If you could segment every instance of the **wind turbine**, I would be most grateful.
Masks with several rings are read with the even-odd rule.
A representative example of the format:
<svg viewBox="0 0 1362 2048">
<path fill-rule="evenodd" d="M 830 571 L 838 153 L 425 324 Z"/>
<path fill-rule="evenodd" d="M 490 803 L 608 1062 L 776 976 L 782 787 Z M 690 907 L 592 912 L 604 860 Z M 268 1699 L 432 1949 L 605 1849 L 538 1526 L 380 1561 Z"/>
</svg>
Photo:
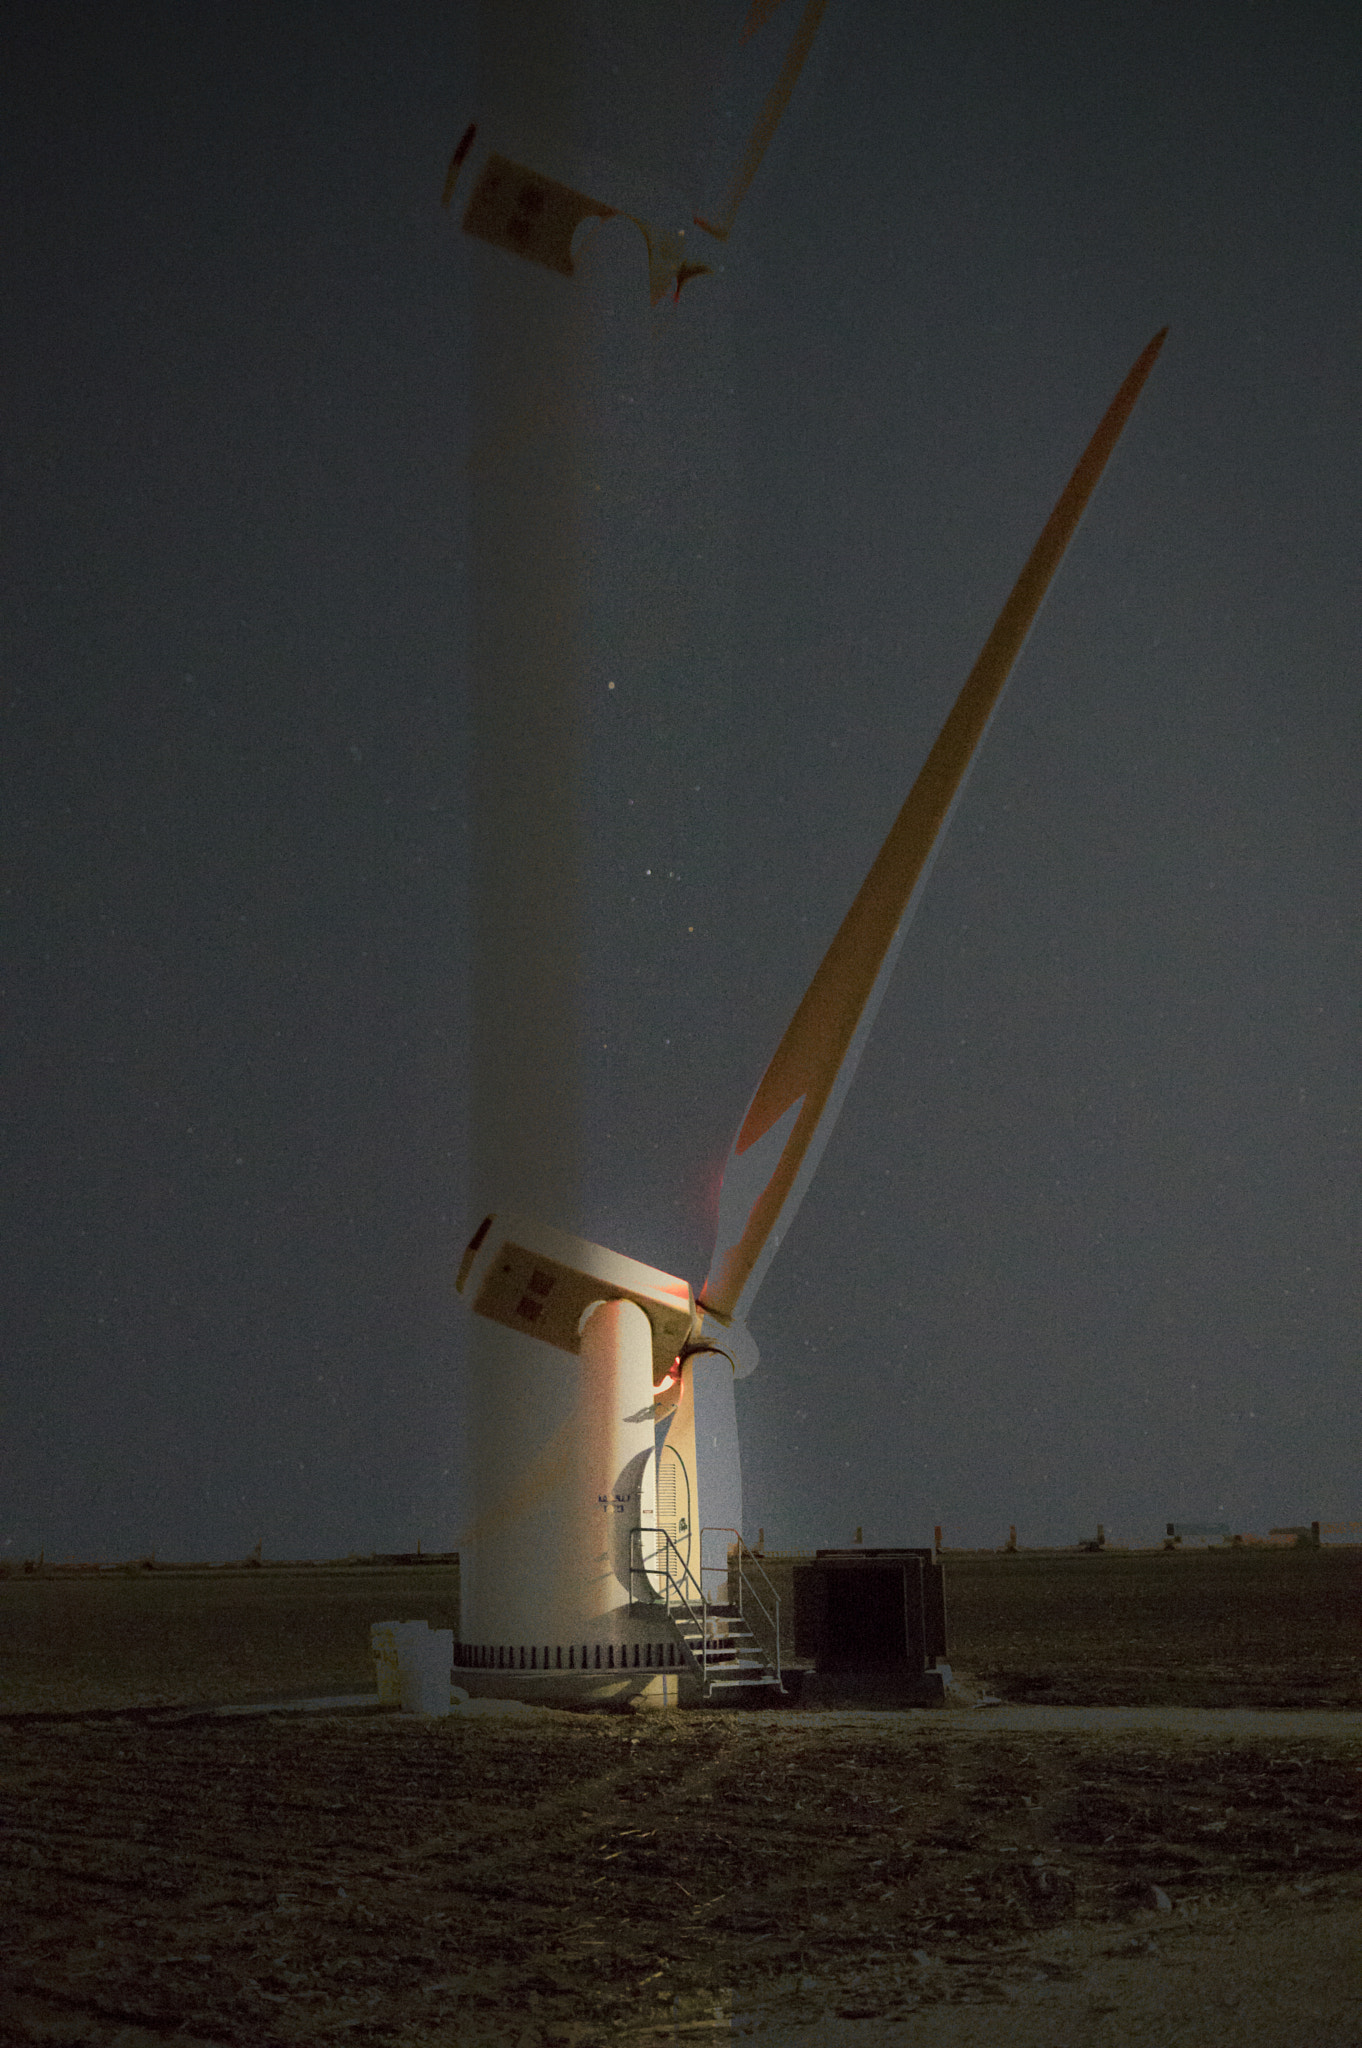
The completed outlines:
<svg viewBox="0 0 1362 2048">
<path fill-rule="evenodd" d="M 589 533 L 603 530 L 602 460 L 636 445 L 635 421 L 656 420 L 649 446 L 660 457 L 669 420 L 701 462 L 713 461 L 725 427 L 727 345 L 717 292 L 697 305 L 699 277 L 728 236 L 813 45 L 826 0 L 721 0 L 641 11 L 629 0 L 572 8 L 559 0 L 479 7 L 477 114 L 455 149 L 443 198 L 457 199 L 471 281 L 469 514 L 471 906 L 470 1149 L 477 1201 L 582 1227 L 582 1105 L 578 1031 L 582 1013 L 581 714 L 592 666 Z M 616 1434 L 583 1426 L 581 1362 L 506 1323 L 476 1315 L 468 1339 L 465 1421 L 473 1526 L 460 1532 L 463 1634 L 476 1657 L 557 1668 L 567 1613 L 583 1625 L 563 1660 L 580 1672 L 582 1647 L 616 1667 L 615 1625 L 591 1620 L 618 1605 L 610 1573 L 587 1594 L 574 1560 L 600 1535 L 577 1525 L 578 1501 L 612 1493 L 624 1463 L 639 1459 L 641 1501 L 652 1513 L 654 1392 L 648 1368 Z M 660 651 L 690 606 L 677 585 L 649 607 L 643 641 Z M 694 1320 L 691 1289 L 680 1285 L 669 1367 Z M 633 412 L 659 370 L 666 379 L 659 407 Z M 680 299 L 654 319 L 647 308 Z"/>
<path fill-rule="evenodd" d="M 673 1700 L 681 1661 L 672 1608 L 701 1572 L 700 1532 L 742 1530 L 741 1478 L 733 1384 L 758 1362 L 746 1322 L 760 1284 L 815 1170 L 853 1076 L 909 923 L 974 757 L 1049 585 L 1163 344 L 1164 329 L 1143 349 L 1095 431 L 1047 522 L 881 848 L 750 1101 L 723 1171 L 715 1248 L 701 1288 L 525 1217 L 489 1214 L 464 1252 L 456 1287 L 497 1343 L 481 1357 L 477 1439 L 471 1453 L 511 1475 L 501 1497 L 465 1538 L 474 1562 L 464 1596 L 460 1682 L 477 1692 L 551 1698 L 618 1693 Z M 576 1405 L 554 1432 L 537 1428 L 536 1390 L 567 1371 L 578 1374 Z"/>
</svg>

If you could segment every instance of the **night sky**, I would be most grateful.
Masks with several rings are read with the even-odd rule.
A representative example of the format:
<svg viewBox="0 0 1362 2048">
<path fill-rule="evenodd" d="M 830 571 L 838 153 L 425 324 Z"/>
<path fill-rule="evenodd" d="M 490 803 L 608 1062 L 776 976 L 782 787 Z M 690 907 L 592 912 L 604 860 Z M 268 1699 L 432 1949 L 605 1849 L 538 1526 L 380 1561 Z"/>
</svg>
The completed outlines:
<svg viewBox="0 0 1362 2048">
<path fill-rule="evenodd" d="M 986 737 L 834 1137 L 751 1318 L 763 1363 L 739 1391 L 748 1532 L 777 1549 L 865 1541 L 1036 1542 L 1152 1540 L 1170 1518 L 1268 1526 L 1362 1514 L 1356 1357 L 1359 402 L 1362 19 L 1352 5 L 831 3 L 814 55 L 713 275 L 648 314 L 641 238 L 605 229 L 616 271 L 637 264 L 638 318 L 597 335 L 602 506 L 586 509 L 573 813 L 579 1159 L 574 1213 L 544 1218 L 701 1283 L 718 1171 L 745 1106 L 1077 456 L 1139 349 L 1166 322 L 1172 333 Z M 13 5 L 3 23 L 5 1171 L 0 1557 L 284 1557 L 455 1545 L 463 1512 L 459 1250 L 496 1190 L 472 1140 L 470 959 L 477 906 L 473 595 L 478 323 L 488 305 L 610 294 L 473 243 L 438 202 L 451 147 L 480 106 L 473 8 Z M 574 87 L 608 157 L 639 161 L 643 97 L 610 72 L 606 9 L 579 10 L 595 37 Z M 682 183 L 723 157 L 681 123 L 667 144 Z M 743 7 L 709 4 L 695 19 L 736 29 Z"/>
</svg>

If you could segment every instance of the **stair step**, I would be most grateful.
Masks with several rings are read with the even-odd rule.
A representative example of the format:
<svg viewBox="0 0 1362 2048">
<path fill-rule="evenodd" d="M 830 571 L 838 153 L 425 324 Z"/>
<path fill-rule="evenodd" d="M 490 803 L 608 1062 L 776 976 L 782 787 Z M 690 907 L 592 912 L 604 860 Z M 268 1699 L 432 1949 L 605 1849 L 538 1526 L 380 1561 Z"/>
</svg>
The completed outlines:
<svg viewBox="0 0 1362 2048">
<path fill-rule="evenodd" d="M 667 1613 L 690 1658 L 700 1667 L 706 1693 L 769 1689 L 784 1693 L 784 1684 L 768 1662 L 765 1652 L 736 1605 L 707 1603 L 700 1614 L 688 1605 L 671 1605 Z"/>
</svg>

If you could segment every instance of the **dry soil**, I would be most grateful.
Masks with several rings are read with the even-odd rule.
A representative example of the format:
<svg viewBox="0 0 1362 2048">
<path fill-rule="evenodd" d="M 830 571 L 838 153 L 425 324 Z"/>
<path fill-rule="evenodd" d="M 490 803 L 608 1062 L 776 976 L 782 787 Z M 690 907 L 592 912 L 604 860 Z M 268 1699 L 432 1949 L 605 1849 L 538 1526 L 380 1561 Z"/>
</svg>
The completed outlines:
<svg viewBox="0 0 1362 2048">
<path fill-rule="evenodd" d="M 1320 1684 L 1292 1686 L 1284 1634 L 1357 1586 L 1354 1575 L 1259 1578 L 1280 1597 L 1269 1678 L 1246 1666 L 1212 1715 L 1177 1702 L 1179 1669 L 1206 1685 L 1202 1638 L 1142 1625 L 1165 1678 L 1161 1706 L 968 1706 L 904 1713 L 489 1714 L 423 1722 L 388 1713 L 219 1715 L 205 1701 L 372 1684 L 362 1651 L 369 1619 L 407 1614 L 454 1622 L 438 1573 L 288 1574 L 0 1584 L 0 2042 L 146 2048 L 360 2041 L 544 2048 L 742 2037 L 809 2048 L 909 2043 L 915 2048 L 1107 2048 L 1145 2040 L 1170 2048 L 1358 2048 L 1362 2041 L 1362 1745 L 1356 1713 L 1319 1710 Z M 1032 1675 L 1081 1692 L 1084 1663 L 1101 1672 L 1096 1572 L 1067 1618 L 1051 1616 Z M 996 1657 L 975 1612 L 971 1642 L 983 1666 L 956 1696 L 966 1703 L 1025 1661 L 1026 1629 L 1007 1619 L 1006 1582 L 994 1590 Z M 1357 1641 L 1344 1614 L 1305 1676 L 1355 1701 Z M 1121 1656 L 1138 1653 L 1140 1606 L 1166 1616 L 1169 1585 L 1229 1585 L 1186 1576 L 1127 1599 Z M 1249 1712 L 1242 1696 L 1267 1687 L 1276 1713 Z M 1225 1638 L 1215 1656 L 1235 1676 Z"/>
</svg>

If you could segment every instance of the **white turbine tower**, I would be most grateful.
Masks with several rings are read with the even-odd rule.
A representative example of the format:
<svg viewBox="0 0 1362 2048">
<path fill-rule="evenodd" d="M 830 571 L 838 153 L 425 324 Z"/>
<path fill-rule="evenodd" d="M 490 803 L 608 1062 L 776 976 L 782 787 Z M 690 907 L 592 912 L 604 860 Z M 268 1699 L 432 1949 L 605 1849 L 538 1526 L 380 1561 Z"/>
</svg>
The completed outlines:
<svg viewBox="0 0 1362 2048">
<path fill-rule="evenodd" d="M 457 146 L 444 193 L 447 205 L 457 191 L 473 285 L 469 562 L 473 602 L 470 808 L 473 828 L 472 1152 L 475 1199 L 506 1211 L 581 1223 L 581 711 L 592 672 L 591 535 L 611 519 L 634 521 L 637 428 L 650 394 L 667 426 L 641 444 L 669 463 L 668 433 L 684 433 L 688 460 L 720 467 L 730 382 L 717 297 L 696 308 L 692 282 L 715 264 L 804 65 L 825 0 L 701 0 L 642 10 L 634 0 L 521 0 L 515 8 L 484 0 L 478 20 L 479 112 Z M 542 1671 L 545 1645 L 557 1652 L 571 1571 L 573 1500 L 605 1490 L 642 1453 L 642 1489 L 652 1486 L 651 1371 L 608 1442 L 587 1455 L 577 1422 L 578 1362 L 484 1315 L 471 1323 L 466 1440 L 473 1526 L 461 1534 L 463 1632 L 471 1645 L 513 1645 Z M 688 627 L 693 592 L 652 593 L 645 630 L 630 620 L 634 656 L 647 660 Z M 615 1668 L 614 1627 L 581 1636 Z M 602 459 L 614 461 L 623 489 L 602 491 Z M 682 318 L 647 311 L 685 292 Z M 688 1289 L 669 1360 L 690 1326 Z M 712 502 L 702 538 L 715 557 Z M 647 257 L 646 289 L 639 291 L 640 233 Z M 616 1605 L 607 1584 L 591 1597 Z"/>
</svg>

